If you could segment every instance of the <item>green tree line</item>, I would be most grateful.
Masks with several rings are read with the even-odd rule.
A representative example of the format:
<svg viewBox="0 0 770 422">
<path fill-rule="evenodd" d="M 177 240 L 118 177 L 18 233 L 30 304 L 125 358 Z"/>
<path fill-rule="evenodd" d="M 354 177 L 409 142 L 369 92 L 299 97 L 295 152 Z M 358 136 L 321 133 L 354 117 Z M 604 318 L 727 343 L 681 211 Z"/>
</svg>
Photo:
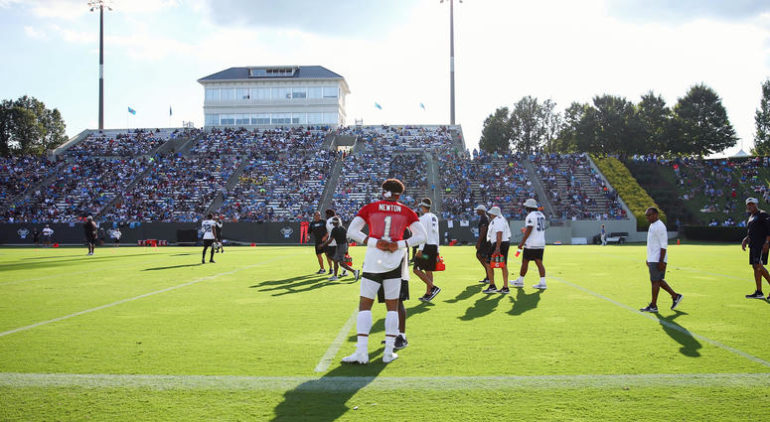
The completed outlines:
<svg viewBox="0 0 770 422">
<path fill-rule="evenodd" d="M 0 156 L 7 157 L 13 155 L 39 155 L 60 145 L 67 140 L 65 132 L 66 127 L 60 113 L 57 109 L 49 110 L 44 103 L 32 97 L 24 96 L 14 100 L 3 100 L 0 104 Z"/>
</svg>

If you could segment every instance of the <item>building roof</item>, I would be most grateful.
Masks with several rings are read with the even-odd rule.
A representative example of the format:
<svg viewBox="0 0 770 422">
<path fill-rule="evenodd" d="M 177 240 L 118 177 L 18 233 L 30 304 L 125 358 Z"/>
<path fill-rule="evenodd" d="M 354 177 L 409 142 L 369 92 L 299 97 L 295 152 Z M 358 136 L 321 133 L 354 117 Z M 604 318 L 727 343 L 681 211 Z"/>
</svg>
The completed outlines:
<svg viewBox="0 0 770 422">
<path fill-rule="evenodd" d="M 342 76 L 321 66 L 252 66 L 248 67 L 232 67 L 204 77 L 198 80 L 198 82 L 243 80 L 268 79 L 344 79 Z"/>
</svg>

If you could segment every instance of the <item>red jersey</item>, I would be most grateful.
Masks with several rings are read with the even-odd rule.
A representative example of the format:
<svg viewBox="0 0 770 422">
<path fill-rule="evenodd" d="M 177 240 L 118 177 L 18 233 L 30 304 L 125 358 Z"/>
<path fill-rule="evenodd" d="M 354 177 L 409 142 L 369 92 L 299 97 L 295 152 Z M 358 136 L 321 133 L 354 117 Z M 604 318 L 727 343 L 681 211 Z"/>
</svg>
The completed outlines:
<svg viewBox="0 0 770 422">
<path fill-rule="evenodd" d="M 371 203 L 365 206 L 358 212 L 357 216 L 362 218 L 369 227 L 369 236 L 373 238 L 382 239 L 395 242 L 403 239 L 403 235 L 406 229 L 413 223 L 419 221 L 417 214 L 407 206 L 398 202 L 381 200 L 376 202 Z"/>
</svg>

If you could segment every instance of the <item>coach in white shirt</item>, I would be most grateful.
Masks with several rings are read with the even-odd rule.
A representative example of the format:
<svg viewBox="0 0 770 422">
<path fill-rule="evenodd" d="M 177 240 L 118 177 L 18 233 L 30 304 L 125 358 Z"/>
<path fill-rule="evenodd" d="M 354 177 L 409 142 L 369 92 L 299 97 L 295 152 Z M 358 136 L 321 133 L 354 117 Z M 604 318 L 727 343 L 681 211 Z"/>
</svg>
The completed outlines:
<svg viewBox="0 0 770 422">
<path fill-rule="evenodd" d="M 501 268 L 503 279 L 503 288 L 499 289 L 495 286 L 494 275 L 494 268 L 490 268 L 489 275 L 490 286 L 482 292 L 485 293 L 499 293 L 506 294 L 510 293 L 508 282 L 508 271 L 507 266 L 508 252 L 510 245 L 510 240 L 511 234 L 510 227 L 506 219 L 502 215 L 501 209 L 495 205 L 487 213 L 493 217 L 489 224 L 487 238 L 491 245 L 490 263 L 492 255 L 502 255 L 505 265 Z"/>
<path fill-rule="evenodd" d="M 425 244 L 420 245 L 415 256 L 414 272 L 426 285 L 426 294 L 419 298 L 420 301 L 427 302 L 431 301 L 442 290 L 434 284 L 433 275 L 438 257 L 439 229 L 439 225 L 437 216 L 431 212 L 432 201 L 428 198 L 424 198 L 419 205 L 421 214 L 419 221 L 426 231 L 427 237 Z"/>
<path fill-rule="evenodd" d="M 647 257 L 646 262 L 649 272 L 652 285 L 652 298 L 650 304 L 646 307 L 639 310 L 643 312 L 658 313 L 657 302 L 659 290 L 662 288 L 670 294 L 672 298 L 672 302 L 671 309 L 674 310 L 682 300 L 683 295 L 676 293 L 665 280 L 665 273 L 667 262 L 667 232 L 666 227 L 663 222 L 659 220 L 659 211 L 652 207 L 647 209 L 645 216 L 650 224 L 649 226 L 647 240 Z"/>
</svg>

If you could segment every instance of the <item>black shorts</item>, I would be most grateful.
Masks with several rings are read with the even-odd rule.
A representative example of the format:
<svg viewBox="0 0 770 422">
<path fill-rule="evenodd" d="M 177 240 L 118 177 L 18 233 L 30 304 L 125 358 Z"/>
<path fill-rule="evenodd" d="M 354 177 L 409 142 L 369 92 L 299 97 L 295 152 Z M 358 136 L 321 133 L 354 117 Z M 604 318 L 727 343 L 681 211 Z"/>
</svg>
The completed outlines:
<svg viewBox="0 0 770 422">
<path fill-rule="evenodd" d="M 319 255 L 325 252 L 325 248 L 322 245 L 322 243 L 317 243 L 319 244 L 315 244 L 315 251 L 316 255 Z"/>
<path fill-rule="evenodd" d="M 527 260 L 542 260 L 543 258 L 544 253 L 544 249 L 530 249 L 524 248 L 523 251 L 522 255 L 522 259 Z"/>
<path fill-rule="evenodd" d="M 435 271 L 436 264 L 438 255 L 438 245 L 425 245 L 422 252 L 422 257 L 418 258 L 415 254 L 415 260 L 414 258 L 415 266 L 414 264 L 415 269 L 420 269 L 426 271 Z"/>
<path fill-rule="evenodd" d="M 399 298 L 400 301 L 404 301 L 409 300 L 409 284 L 408 280 L 403 280 L 402 278 L 401 282 L 401 286 Z M 384 294 L 384 289 L 382 285 L 378 291 L 378 303 L 385 303 Z"/>
<path fill-rule="evenodd" d="M 97 238 L 94 236 L 87 236 L 86 239 L 87 239 L 87 243 L 95 243 L 97 242 Z"/>
<path fill-rule="evenodd" d="M 329 259 L 333 259 L 334 256 L 336 252 L 336 245 L 332 246 L 326 246 L 325 251 L 326 254 Z"/>
<path fill-rule="evenodd" d="M 212 245 L 214 241 L 214 239 L 203 239 L 203 243 L 204 247 L 208 247 Z"/>
<path fill-rule="evenodd" d="M 509 248 L 510 248 L 510 242 L 505 241 L 507 242 L 501 242 L 500 247 L 500 252 L 503 256 L 504 258 L 504 262 L 507 264 Z M 489 250 L 487 258 L 487 262 L 491 261 L 491 257 L 494 253 L 495 252 L 496 242 L 495 244 L 491 244 Z"/>
<path fill-rule="evenodd" d="M 488 258 L 491 254 L 491 243 L 487 241 L 483 241 L 477 251 L 477 257 L 488 261 Z"/>
<path fill-rule="evenodd" d="M 757 248 L 749 248 L 749 264 L 752 265 L 759 264 L 768 265 L 768 253 L 762 253 L 762 247 Z"/>
<path fill-rule="evenodd" d="M 402 275 L 402 268 L 400 265 L 394 269 L 384 273 L 375 273 L 363 272 L 360 277 L 382 284 L 383 280 L 396 279 L 401 279 Z M 382 290 L 382 287 L 379 289 Z"/>
</svg>

